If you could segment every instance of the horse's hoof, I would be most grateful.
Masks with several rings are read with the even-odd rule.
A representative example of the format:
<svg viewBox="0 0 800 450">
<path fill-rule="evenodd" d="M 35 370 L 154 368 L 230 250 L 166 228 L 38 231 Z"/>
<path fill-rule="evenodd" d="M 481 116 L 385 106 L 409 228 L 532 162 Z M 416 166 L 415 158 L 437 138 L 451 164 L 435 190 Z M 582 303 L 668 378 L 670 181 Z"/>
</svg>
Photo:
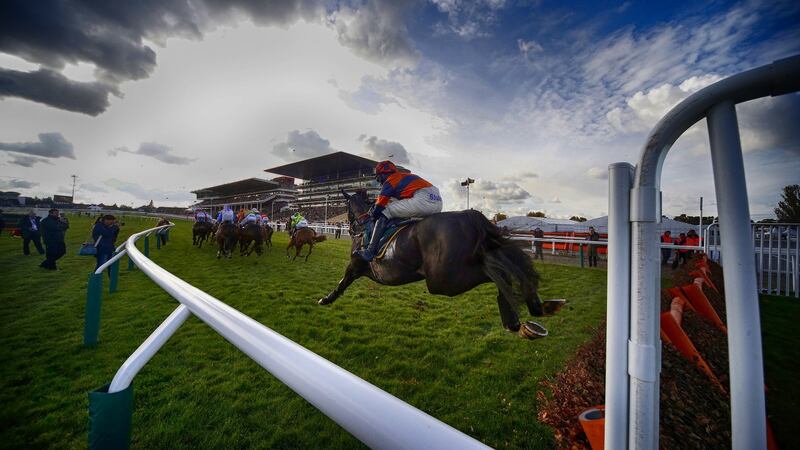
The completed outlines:
<svg viewBox="0 0 800 450">
<path fill-rule="evenodd" d="M 320 305 L 330 305 L 333 301 L 328 299 L 328 297 L 324 297 L 320 299 L 319 298 L 318 303 Z"/>
<path fill-rule="evenodd" d="M 519 327 L 518 335 L 523 338 L 531 340 L 547 336 L 548 332 L 546 328 L 540 324 L 532 321 L 528 321 L 523 324 Z"/>
</svg>

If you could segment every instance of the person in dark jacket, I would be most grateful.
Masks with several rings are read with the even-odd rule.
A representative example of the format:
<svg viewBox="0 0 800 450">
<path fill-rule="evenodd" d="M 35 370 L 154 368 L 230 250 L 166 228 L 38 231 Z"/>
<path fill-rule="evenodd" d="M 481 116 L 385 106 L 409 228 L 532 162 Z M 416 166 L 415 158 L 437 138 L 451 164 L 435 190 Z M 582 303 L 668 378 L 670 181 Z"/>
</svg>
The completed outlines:
<svg viewBox="0 0 800 450">
<path fill-rule="evenodd" d="M 23 253 L 26 257 L 30 255 L 30 243 L 33 242 L 39 254 L 44 254 L 45 252 L 41 244 L 40 223 L 40 219 L 32 209 L 28 215 L 24 217 L 18 222 L 17 226 L 20 230 L 23 240 Z"/>
<path fill-rule="evenodd" d="M 597 267 L 598 253 L 598 246 L 589 244 L 588 247 L 588 257 L 589 267 Z M 589 227 L 589 234 L 587 238 L 588 241 L 600 241 L 600 236 L 593 227 Z"/>
<path fill-rule="evenodd" d="M 42 237 L 46 247 L 46 258 L 39 266 L 49 270 L 57 270 L 56 261 L 66 254 L 65 233 L 69 226 L 68 222 L 65 218 L 61 217 L 58 209 L 50 209 L 46 218 L 41 221 L 40 225 Z"/>
<path fill-rule="evenodd" d="M 535 251 L 534 255 L 534 259 L 541 259 L 543 262 L 543 241 L 539 240 L 535 240 L 533 246 Z M 542 229 L 537 226 L 533 231 L 533 237 L 539 239 L 544 239 L 544 233 Z"/>
<path fill-rule="evenodd" d="M 97 252 L 95 256 L 97 260 L 95 270 L 110 259 L 113 255 L 115 250 L 115 242 L 119 232 L 119 228 L 115 223 L 115 216 L 108 214 L 103 216 L 101 221 L 97 222 L 92 229 L 92 237 L 96 245 Z"/>
</svg>

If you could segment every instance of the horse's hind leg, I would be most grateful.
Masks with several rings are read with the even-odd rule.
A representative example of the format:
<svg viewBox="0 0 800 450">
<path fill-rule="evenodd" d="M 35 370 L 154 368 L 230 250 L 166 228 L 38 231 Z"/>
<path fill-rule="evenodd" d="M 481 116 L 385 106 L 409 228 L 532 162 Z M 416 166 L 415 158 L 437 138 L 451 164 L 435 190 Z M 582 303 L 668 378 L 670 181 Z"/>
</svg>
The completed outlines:
<svg viewBox="0 0 800 450">
<path fill-rule="evenodd" d="M 309 257 L 312 252 L 313 248 L 313 242 L 311 243 L 309 243 L 309 249 L 308 253 L 305 257 L 305 261 L 307 262 Z"/>
<path fill-rule="evenodd" d="M 328 305 L 334 302 L 337 298 L 343 294 L 350 284 L 361 276 L 366 263 L 360 260 L 359 260 L 354 263 L 351 259 L 351 263 L 349 264 L 343 277 L 338 284 L 337 287 L 326 296 L 318 300 L 318 304 L 323 305 Z"/>
<path fill-rule="evenodd" d="M 497 300 L 503 326 L 507 329 L 514 332 L 518 331 L 520 327 L 519 317 L 517 313 L 502 293 L 498 293 Z"/>
</svg>

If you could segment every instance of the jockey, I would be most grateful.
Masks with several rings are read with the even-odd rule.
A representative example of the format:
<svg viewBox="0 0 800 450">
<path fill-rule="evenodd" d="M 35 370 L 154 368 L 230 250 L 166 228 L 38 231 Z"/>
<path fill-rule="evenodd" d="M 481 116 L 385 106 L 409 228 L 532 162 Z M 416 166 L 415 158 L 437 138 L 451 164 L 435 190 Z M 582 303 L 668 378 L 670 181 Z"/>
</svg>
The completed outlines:
<svg viewBox="0 0 800 450">
<path fill-rule="evenodd" d="M 235 216 L 233 211 L 229 205 L 225 205 L 222 211 L 220 211 L 217 217 L 217 222 L 223 223 L 221 222 L 233 223 Z"/>
<path fill-rule="evenodd" d="M 250 223 L 258 224 L 261 219 L 260 214 L 255 208 L 249 211 L 246 211 L 239 223 L 242 228 L 246 227 Z"/>
<path fill-rule="evenodd" d="M 392 218 L 402 218 L 423 217 L 442 212 L 442 200 L 438 189 L 427 181 L 416 175 L 409 173 L 400 173 L 395 165 L 390 161 L 382 161 L 375 167 L 375 175 L 378 182 L 382 184 L 382 188 L 372 210 L 372 216 L 375 221 L 374 227 L 369 244 L 366 248 L 357 250 L 355 254 L 368 262 L 373 259 L 388 220 Z"/>
<path fill-rule="evenodd" d="M 297 230 L 297 229 L 304 228 L 308 228 L 308 222 L 298 211 L 291 216 L 291 221 L 292 237 Z"/>
<path fill-rule="evenodd" d="M 209 222 L 210 220 L 210 216 L 202 209 L 198 209 L 195 214 L 195 221 L 198 222 Z"/>
</svg>

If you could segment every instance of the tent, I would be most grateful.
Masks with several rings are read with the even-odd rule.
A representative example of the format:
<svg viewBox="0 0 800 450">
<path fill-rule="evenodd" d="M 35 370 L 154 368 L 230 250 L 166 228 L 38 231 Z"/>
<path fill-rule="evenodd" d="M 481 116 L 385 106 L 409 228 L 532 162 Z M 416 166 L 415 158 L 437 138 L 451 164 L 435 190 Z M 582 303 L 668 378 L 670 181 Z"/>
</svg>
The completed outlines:
<svg viewBox="0 0 800 450">
<path fill-rule="evenodd" d="M 686 233 L 690 230 L 694 230 L 699 234 L 700 230 L 698 225 L 689 224 L 664 217 L 662 217 L 661 223 L 658 224 L 658 231 L 659 235 L 665 231 L 669 230 L 673 236 L 676 236 L 680 233 Z M 608 232 L 608 216 L 604 216 L 595 218 L 579 224 L 579 229 L 575 231 L 587 231 L 590 226 L 594 227 L 597 232 L 603 234 Z M 705 228 L 708 224 L 704 224 Z"/>
<path fill-rule="evenodd" d="M 506 227 L 510 232 L 531 232 L 537 227 L 546 232 L 569 232 L 576 231 L 576 227 L 580 223 L 566 219 L 559 219 L 523 216 L 518 216 L 505 219 L 497 223 L 498 227 L 502 228 Z"/>
</svg>

